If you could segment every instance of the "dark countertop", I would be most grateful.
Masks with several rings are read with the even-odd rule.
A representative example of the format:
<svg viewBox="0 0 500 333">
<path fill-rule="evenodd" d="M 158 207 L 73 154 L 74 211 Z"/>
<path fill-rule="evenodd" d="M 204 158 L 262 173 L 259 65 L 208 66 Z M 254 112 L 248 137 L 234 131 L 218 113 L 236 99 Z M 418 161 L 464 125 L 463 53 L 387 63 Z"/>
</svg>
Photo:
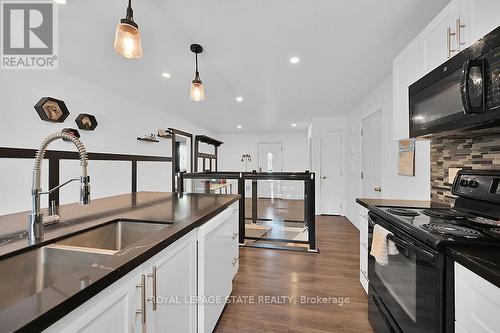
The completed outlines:
<svg viewBox="0 0 500 333">
<path fill-rule="evenodd" d="M 75 204 L 59 206 L 59 214 L 62 222 L 56 227 L 49 228 L 45 232 L 44 242 L 35 246 L 28 247 L 25 239 L 8 243 L 0 246 L 0 264 L 10 261 L 37 250 L 37 248 L 67 237 L 72 234 L 116 220 L 121 219 L 153 223 L 162 223 L 167 226 L 114 255 L 104 256 L 83 271 L 73 272 L 53 281 L 44 289 L 11 304 L 0 307 L 0 332 L 23 331 L 41 331 L 55 322 L 177 240 L 192 230 L 200 226 L 239 199 L 239 195 L 185 194 L 179 196 L 171 193 L 149 192 L 141 192 L 94 200 L 88 205 L 82 206 Z M 26 230 L 28 212 L 0 216 L 0 229 L 3 234 Z M 7 297 L 9 291 L 7 286 L 0 286 L 0 297 Z M 82 288 L 81 281 L 86 281 L 88 285 Z M 17 290 L 16 294 L 26 292 Z"/>
<path fill-rule="evenodd" d="M 462 265 L 500 288 L 500 248 L 496 247 L 471 247 L 454 245 L 447 248 L 447 255 L 450 257 L 456 262 Z"/>
<path fill-rule="evenodd" d="M 425 208 L 439 208 L 448 207 L 448 206 L 428 200 L 409 200 L 387 199 L 360 198 L 356 198 L 356 202 L 361 205 L 368 209 L 371 206 L 381 206 L 402 207 Z"/>
</svg>

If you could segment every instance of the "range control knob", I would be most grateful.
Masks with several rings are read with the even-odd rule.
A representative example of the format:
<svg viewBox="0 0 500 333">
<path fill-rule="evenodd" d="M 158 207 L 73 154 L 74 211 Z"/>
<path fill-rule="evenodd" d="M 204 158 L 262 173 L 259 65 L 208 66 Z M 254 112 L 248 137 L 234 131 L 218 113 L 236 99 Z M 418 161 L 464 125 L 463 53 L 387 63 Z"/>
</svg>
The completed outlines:
<svg viewBox="0 0 500 333">
<path fill-rule="evenodd" d="M 460 182 L 460 186 L 465 187 L 467 187 L 469 184 L 468 180 L 464 179 L 463 178 Z"/>
<path fill-rule="evenodd" d="M 469 187 L 471 188 L 475 188 L 479 187 L 479 183 L 475 180 L 471 180 L 469 183 Z"/>
</svg>

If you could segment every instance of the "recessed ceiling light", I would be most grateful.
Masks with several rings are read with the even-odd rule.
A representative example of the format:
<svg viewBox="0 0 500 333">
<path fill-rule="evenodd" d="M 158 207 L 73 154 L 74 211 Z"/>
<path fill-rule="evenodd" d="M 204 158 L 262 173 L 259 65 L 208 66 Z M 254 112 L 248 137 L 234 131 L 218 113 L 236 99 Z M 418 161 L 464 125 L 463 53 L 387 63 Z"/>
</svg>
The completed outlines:
<svg viewBox="0 0 500 333">
<path fill-rule="evenodd" d="M 170 78 L 171 76 L 171 74 L 166 72 L 163 72 L 162 75 L 162 77 L 166 78 Z"/>
<path fill-rule="evenodd" d="M 55 3 L 60 4 L 65 4 L 68 2 L 65 0 L 53 0 Z"/>
<path fill-rule="evenodd" d="M 298 125 L 294 123 L 290 125 L 293 127 L 296 127 Z"/>
<path fill-rule="evenodd" d="M 234 99 L 238 102 L 242 102 L 243 101 L 243 97 L 239 96 Z"/>
<path fill-rule="evenodd" d="M 289 61 L 291 62 L 289 63 L 296 64 L 300 62 L 300 61 L 299 57 L 291 57 Z"/>
<path fill-rule="evenodd" d="M 238 130 L 239 129 L 242 129 L 242 126 L 241 125 L 237 125 Z"/>
</svg>

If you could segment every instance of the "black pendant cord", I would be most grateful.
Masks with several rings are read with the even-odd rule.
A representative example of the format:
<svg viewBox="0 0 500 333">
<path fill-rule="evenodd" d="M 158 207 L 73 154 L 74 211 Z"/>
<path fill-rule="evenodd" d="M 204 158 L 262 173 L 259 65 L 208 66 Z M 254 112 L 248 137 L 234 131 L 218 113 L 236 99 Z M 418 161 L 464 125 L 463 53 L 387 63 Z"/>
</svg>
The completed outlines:
<svg viewBox="0 0 500 333">
<path fill-rule="evenodd" d="M 129 0 L 126 14 L 126 19 L 128 19 L 132 21 L 133 21 L 133 10 L 131 4 L 131 0 Z"/>
<path fill-rule="evenodd" d="M 199 77 L 198 63 L 198 59 L 197 57 L 198 53 L 196 53 L 195 56 L 195 65 L 196 63 L 195 67 L 196 77 Z"/>
</svg>

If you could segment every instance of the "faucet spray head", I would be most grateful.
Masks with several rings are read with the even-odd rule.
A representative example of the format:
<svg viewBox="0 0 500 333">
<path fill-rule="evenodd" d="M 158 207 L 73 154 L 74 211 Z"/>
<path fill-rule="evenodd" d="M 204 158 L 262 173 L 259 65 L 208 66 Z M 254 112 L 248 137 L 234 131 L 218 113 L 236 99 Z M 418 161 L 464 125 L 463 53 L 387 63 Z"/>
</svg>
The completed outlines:
<svg viewBox="0 0 500 333">
<path fill-rule="evenodd" d="M 80 203 L 81 205 L 85 205 L 90 203 L 90 176 L 82 176 L 80 179 Z"/>
</svg>

